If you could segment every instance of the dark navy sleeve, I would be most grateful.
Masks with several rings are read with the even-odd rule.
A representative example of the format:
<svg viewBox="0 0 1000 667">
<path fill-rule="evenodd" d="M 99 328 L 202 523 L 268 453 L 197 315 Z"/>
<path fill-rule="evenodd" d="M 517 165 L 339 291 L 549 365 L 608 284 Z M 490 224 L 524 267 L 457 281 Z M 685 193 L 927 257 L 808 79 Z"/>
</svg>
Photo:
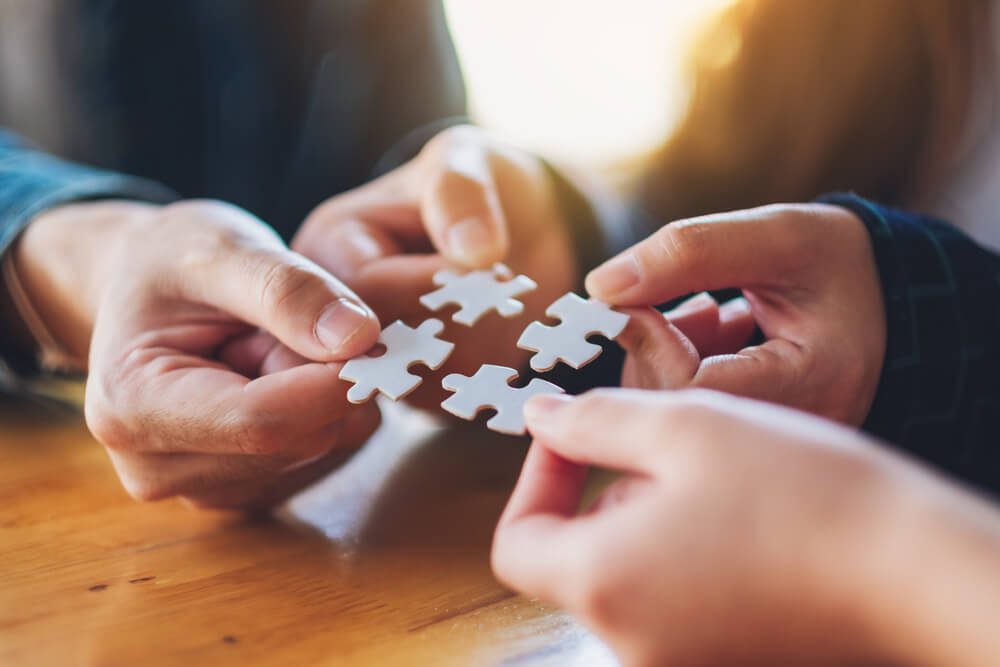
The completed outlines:
<svg viewBox="0 0 1000 667">
<path fill-rule="evenodd" d="M 853 195 L 840 194 L 823 197 L 821 202 L 843 206 L 861 218 L 870 233 L 883 289 L 888 329 L 886 357 L 876 399 L 866 424 L 866 430 L 947 471 L 994 494 L 1000 494 L 1000 256 L 985 249 L 955 227 L 930 218 L 880 206 Z"/>
</svg>

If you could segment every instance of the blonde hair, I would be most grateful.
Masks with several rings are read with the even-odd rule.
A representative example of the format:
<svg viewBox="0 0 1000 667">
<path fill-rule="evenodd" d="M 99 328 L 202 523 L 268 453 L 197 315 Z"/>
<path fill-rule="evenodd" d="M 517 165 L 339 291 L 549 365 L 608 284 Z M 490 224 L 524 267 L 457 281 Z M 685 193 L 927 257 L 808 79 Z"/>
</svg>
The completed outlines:
<svg viewBox="0 0 1000 667">
<path fill-rule="evenodd" d="M 642 188 L 642 199 L 650 213 L 665 221 L 713 211 L 728 210 L 779 201 L 808 200 L 826 191 L 850 189 L 890 203 L 917 199 L 933 188 L 958 141 L 969 105 L 976 54 L 990 5 L 989 0 L 742 0 L 728 9 L 705 35 L 693 57 L 694 88 L 687 114 L 673 136 L 657 155 Z"/>
</svg>

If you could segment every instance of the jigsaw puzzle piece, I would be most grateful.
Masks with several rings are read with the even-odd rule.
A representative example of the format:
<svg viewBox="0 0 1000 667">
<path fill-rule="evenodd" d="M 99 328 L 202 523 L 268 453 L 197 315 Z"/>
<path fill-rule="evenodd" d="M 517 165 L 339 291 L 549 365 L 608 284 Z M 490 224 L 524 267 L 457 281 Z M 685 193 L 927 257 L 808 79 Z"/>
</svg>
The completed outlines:
<svg viewBox="0 0 1000 667">
<path fill-rule="evenodd" d="M 367 355 L 355 358 L 345 363 L 339 375 L 341 379 L 355 383 L 347 392 L 348 401 L 362 404 L 378 392 L 395 401 L 404 397 L 417 388 L 422 381 L 421 377 L 409 372 L 411 365 L 422 364 L 432 370 L 440 368 L 451 354 L 454 344 L 436 337 L 444 329 L 444 324 L 438 319 L 428 319 L 414 329 L 398 320 L 383 330 L 377 342 L 387 348 L 384 354 L 378 357 Z"/>
<path fill-rule="evenodd" d="M 447 269 L 437 272 L 432 280 L 440 289 L 420 297 L 421 304 L 434 312 L 451 303 L 461 307 L 453 316 L 454 321 L 467 326 L 472 326 L 488 312 L 494 310 L 507 319 L 523 313 L 524 305 L 513 297 L 535 290 L 538 285 L 528 277 L 521 275 L 514 277 L 509 268 L 502 264 L 497 264 L 490 270 L 482 270 L 459 274 Z"/>
<path fill-rule="evenodd" d="M 452 374 L 445 377 L 441 386 L 456 393 L 442 403 L 442 408 L 453 415 L 471 421 L 482 409 L 495 409 L 497 414 L 487 421 L 487 427 L 494 431 L 510 435 L 523 435 L 526 430 L 523 414 L 523 406 L 533 396 L 540 394 L 554 394 L 563 393 L 562 389 L 552 383 L 536 378 L 523 388 L 511 387 L 509 383 L 519 375 L 516 370 L 496 365 L 484 365 L 472 376 Z"/>
<path fill-rule="evenodd" d="M 592 300 L 586 300 L 573 293 L 568 293 L 551 305 L 545 312 L 548 317 L 561 320 L 558 325 L 551 326 L 536 322 L 529 324 L 517 342 L 518 348 L 535 352 L 530 361 L 531 368 L 537 372 L 549 371 L 560 361 L 577 370 L 590 363 L 602 353 L 602 347 L 587 340 L 589 336 L 600 334 L 612 340 L 621 334 L 629 320 L 629 316 L 613 310 L 605 304 Z"/>
</svg>

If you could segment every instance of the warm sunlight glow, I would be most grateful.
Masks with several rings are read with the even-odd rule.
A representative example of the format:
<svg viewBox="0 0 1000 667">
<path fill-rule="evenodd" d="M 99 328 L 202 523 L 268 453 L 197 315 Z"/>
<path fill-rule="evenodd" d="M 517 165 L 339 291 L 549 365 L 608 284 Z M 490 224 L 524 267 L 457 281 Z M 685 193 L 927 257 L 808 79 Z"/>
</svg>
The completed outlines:
<svg viewBox="0 0 1000 667">
<path fill-rule="evenodd" d="M 477 121 L 528 149 L 559 159 L 598 167 L 640 155 L 659 144 L 678 120 L 688 96 L 683 60 L 705 20 L 719 10 L 726 0 L 447 0 L 449 19 L 467 80 L 471 107 Z"/>
</svg>

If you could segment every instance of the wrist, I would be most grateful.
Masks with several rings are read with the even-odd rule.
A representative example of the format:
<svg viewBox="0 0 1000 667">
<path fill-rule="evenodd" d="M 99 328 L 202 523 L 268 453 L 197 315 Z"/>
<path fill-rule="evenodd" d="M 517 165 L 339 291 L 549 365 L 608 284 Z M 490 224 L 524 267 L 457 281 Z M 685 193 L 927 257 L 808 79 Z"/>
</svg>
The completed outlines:
<svg viewBox="0 0 1000 667">
<path fill-rule="evenodd" d="M 994 506 L 916 466 L 895 459 L 883 507 L 878 510 L 878 527 L 863 558 L 865 573 L 857 580 L 863 587 L 855 592 L 865 600 L 865 611 L 874 635 L 879 638 L 880 658 L 895 664 L 960 667 L 1000 663 L 1000 643 L 993 627 L 1000 602 L 1000 523 Z"/>
<path fill-rule="evenodd" d="M 85 370 L 90 338 L 101 297 L 115 271 L 121 248 L 131 236 L 129 230 L 141 220 L 147 220 L 159 207 L 124 201 L 101 201 L 66 205 L 45 211 L 32 220 L 11 251 L 11 264 L 23 291 L 23 298 L 50 338 L 60 349 L 60 355 L 68 360 L 64 365 Z M 41 345 L 46 341 L 36 340 L 35 345 Z"/>
</svg>

